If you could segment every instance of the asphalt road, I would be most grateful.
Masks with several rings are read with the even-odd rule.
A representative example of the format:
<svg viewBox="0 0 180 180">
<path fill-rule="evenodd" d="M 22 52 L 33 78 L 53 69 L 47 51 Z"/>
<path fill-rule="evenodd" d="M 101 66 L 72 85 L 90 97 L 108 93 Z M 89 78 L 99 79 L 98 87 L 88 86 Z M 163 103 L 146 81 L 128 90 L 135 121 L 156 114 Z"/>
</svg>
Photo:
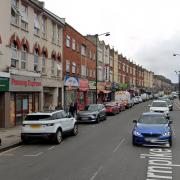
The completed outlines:
<svg viewBox="0 0 180 180">
<path fill-rule="evenodd" d="M 180 106 L 177 101 L 174 104 L 174 111 L 170 114 L 173 120 L 174 132 L 173 147 L 145 147 L 133 146 L 131 142 L 131 132 L 133 125 L 132 120 L 137 119 L 142 112 L 147 111 L 149 102 L 140 104 L 115 116 L 109 116 L 106 121 L 104 121 L 99 124 L 85 124 L 79 126 L 79 134 L 75 137 L 67 136 L 60 145 L 55 145 L 50 143 L 38 142 L 27 145 L 23 145 L 0 154 L 0 180 L 159 180 L 167 179 L 180 180 L 178 172 L 180 169 L 180 158 L 179 154 L 180 150 Z M 156 157 L 156 163 L 150 155 L 154 152 L 157 156 L 158 152 L 161 157 Z M 161 159 L 163 155 L 166 159 Z M 164 153 L 168 151 L 168 155 Z"/>
</svg>

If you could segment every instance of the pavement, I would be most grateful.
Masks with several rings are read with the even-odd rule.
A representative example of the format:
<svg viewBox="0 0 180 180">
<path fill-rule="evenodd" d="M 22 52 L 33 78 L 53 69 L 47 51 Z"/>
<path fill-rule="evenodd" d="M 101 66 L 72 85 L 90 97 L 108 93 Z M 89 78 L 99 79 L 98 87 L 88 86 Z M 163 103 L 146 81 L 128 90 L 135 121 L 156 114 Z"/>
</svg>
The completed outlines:
<svg viewBox="0 0 180 180">
<path fill-rule="evenodd" d="M 21 139 L 20 134 L 21 130 L 21 126 L 14 126 L 16 127 L 8 128 L 0 128 L 0 137 L 1 139 L 0 152 L 7 150 L 13 147 L 15 147 L 21 144 Z"/>
</svg>

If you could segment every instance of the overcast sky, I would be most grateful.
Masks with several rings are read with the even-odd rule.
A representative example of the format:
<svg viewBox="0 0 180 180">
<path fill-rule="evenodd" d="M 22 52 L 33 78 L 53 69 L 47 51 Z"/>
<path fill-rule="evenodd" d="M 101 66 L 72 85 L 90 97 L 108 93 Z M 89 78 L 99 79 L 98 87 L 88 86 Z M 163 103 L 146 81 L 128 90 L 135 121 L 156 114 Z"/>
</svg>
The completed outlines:
<svg viewBox="0 0 180 180">
<path fill-rule="evenodd" d="M 180 56 L 173 57 L 173 53 L 180 53 L 180 0 L 104 0 L 44 0 L 46 8 L 61 17 L 65 18 L 67 22 L 83 35 L 90 34 L 100 34 L 106 32 L 110 32 L 111 36 L 99 38 L 103 40 L 112 47 L 113 46 L 121 55 L 121 53 L 129 59 L 134 61 L 145 68 L 152 71 L 156 74 L 160 74 L 172 80 L 172 82 L 177 82 L 178 80 L 177 76 L 174 71 L 176 70 L 180 70 Z"/>
</svg>

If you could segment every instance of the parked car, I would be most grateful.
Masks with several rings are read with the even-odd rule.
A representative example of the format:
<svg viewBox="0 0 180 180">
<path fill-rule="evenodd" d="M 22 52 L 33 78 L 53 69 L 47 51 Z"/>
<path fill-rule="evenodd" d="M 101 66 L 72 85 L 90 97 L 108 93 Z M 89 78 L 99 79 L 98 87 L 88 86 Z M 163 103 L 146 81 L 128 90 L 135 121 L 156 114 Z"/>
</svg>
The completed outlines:
<svg viewBox="0 0 180 180">
<path fill-rule="evenodd" d="M 132 98 L 132 101 L 135 103 L 133 104 L 138 104 L 139 102 L 138 97 L 136 96 Z"/>
<path fill-rule="evenodd" d="M 170 147 L 172 144 L 172 130 L 171 126 L 172 120 L 167 119 L 162 113 L 146 112 L 148 113 L 143 113 L 139 119 L 140 120 L 134 120 L 133 122 L 135 123 L 134 127 L 132 131 L 132 144 L 134 145 L 138 144 L 141 145 L 145 144 L 146 145 L 150 145 L 155 144 L 155 145 L 159 144 L 160 145 L 169 143 Z"/>
<path fill-rule="evenodd" d="M 119 113 L 120 112 L 119 107 L 116 103 L 109 103 L 105 105 L 106 109 L 106 113 L 109 114 L 110 114 L 114 115 Z"/>
<path fill-rule="evenodd" d="M 61 143 L 63 134 L 64 134 L 69 131 L 72 135 L 77 135 L 78 133 L 78 126 L 75 118 L 70 116 L 63 110 L 58 110 L 60 111 L 46 112 L 41 112 L 31 113 L 26 116 L 24 121 L 23 121 L 21 133 L 21 138 L 22 142 L 27 143 L 30 139 L 40 137 L 42 137 L 50 139 L 58 144 Z"/>
<path fill-rule="evenodd" d="M 138 103 L 142 103 L 143 101 L 141 96 L 136 96 L 138 101 Z"/>
<path fill-rule="evenodd" d="M 126 109 L 124 103 L 121 101 L 116 101 L 115 103 L 118 105 L 119 109 L 120 112 L 125 110 Z"/>
<path fill-rule="evenodd" d="M 105 120 L 106 118 L 106 109 L 104 105 L 102 104 L 91 104 L 87 106 L 86 106 L 84 110 L 79 112 L 78 111 L 77 117 L 77 121 L 80 122 L 94 122 L 98 123 L 102 120 Z"/>
<path fill-rule="evenodd" d="M 128 99 L 128 108 L 131 108 L 134 104 L 133 100 L 132 99 Z"/>
<path fill-rule="evenodd" d="M 158 100 L 161 100 L 166 101 L 169 107 L 169 110 L 172 111 L 173 111 L 173 102 L 167 97 L 169 96 L 164 96 L 166 97 L 159 97 Z"/>
<path fill-rule="evenodd" d="M 149 104 L 150 110 L 150 112 L 155 112 L 164 113 L 165 116 L 169 118 L 169 107 L 166 101 L 162 100 L 154 100 L 151 104 L 150 106 Z"/>
</svg>

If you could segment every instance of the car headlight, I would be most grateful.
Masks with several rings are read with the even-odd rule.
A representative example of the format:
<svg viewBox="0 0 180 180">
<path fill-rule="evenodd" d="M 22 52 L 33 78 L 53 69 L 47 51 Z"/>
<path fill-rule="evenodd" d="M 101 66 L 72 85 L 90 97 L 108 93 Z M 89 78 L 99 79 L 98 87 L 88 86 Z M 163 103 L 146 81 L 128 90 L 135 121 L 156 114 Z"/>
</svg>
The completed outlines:
<svg viewBox="0 0 180 180">
<path fill-rule="evenodd" d="M 95 117 L 98 115 L 96 114 L 91 115 L 94 117 Z"/>
<path fill-rule="evenodd" d="M 133 134 L 136 136 L 141 136 L 141 133 L 135 130 L 134 132 L 133 130 Z"/>
<path fill-rule="evenodd" d="M 169 131 L 164 133 L 163 132 L 162 136 L 170 136 L 171 134 Z"/>
</svg>

